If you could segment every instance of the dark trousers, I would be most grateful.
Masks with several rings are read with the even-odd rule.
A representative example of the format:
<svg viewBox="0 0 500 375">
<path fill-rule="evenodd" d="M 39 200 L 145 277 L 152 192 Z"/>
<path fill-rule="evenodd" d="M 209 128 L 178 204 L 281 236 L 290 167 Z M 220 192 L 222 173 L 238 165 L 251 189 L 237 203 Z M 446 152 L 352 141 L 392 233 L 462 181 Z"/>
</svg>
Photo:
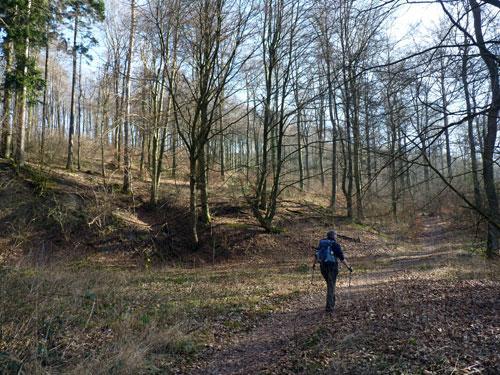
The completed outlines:
<svg viewBox="0 0 500 375">
<path fill-rule="evenodd" d="M 338 272 L 338 266 L 337 262 L 324 262 L 320 264 L 321 273 L 327 284 L 326 310 L 327 311 L 332 312 L 334 308 L 335 304 L 335 289 Z"/>
</svg>

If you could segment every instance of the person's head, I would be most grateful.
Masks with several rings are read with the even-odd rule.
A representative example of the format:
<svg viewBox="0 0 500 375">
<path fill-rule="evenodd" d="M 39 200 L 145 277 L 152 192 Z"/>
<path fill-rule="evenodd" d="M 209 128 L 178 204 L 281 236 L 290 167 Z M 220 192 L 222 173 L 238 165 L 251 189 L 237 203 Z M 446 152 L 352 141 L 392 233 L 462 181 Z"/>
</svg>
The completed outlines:
<svg viewBox="0 0 500 375">
<path fill-rule="evenodd" d="M 337 234 L 335 230 L 331 230 L 327 232 L 327 238 L 331 240 L 336 240 L 337 236 Z"/>
</svg>

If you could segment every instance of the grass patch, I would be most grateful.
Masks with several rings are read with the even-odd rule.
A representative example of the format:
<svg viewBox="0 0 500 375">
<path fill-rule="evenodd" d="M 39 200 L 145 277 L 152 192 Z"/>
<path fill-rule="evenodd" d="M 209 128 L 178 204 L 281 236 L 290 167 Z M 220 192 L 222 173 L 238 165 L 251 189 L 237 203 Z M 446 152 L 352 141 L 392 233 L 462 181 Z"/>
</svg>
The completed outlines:
<svg viewBox="0 0 500 375">
<path fill-rule="evenodd" d="M 146 372 L 151 365 L 163 372 L 179 367 L 213 339 L 213 332 L 221 333 L 221 320 L 223 329 L 229 332 L 239 331 L 248 327 L 251 321 L 276 310 L 282 303 L 299 296 L 306 287 L 308 279 L 295 272 L 272 269 L 241 267 L 202 269 L 166 269 L 145 273 L 139 270 L 128 270 L 116 268 L 97 269 L 86 260 L 69 266 L 52 269 L 35 268 L 3 269 L 0 309 L 0 322 L 2 333 L 0 340 L 1 372 L 15 365 L 16 358 L 34 358 L 23 366 L 29 372 L 50 372 L 56 369 L 65 372 L 79 371 L 86 364 L 91 368 L 115 372 L 130 366 L 137 372 Z"/>
<path fill-rule="evenodd" d="M 483 244 L 474 244 L 464 248 L 464 253 L 460 253 L 461 256 L 465 257 L 468 255 L 470 256 L 475 255 L 479 255 L 486 258 L 486 254 L 487 250 L 485 245 Z"/>
<path fill-rule="evenodd" d="M 310 270 L 310 266 L 308 264 L 304 263 L 302 263 L 294 268 L 294 271 L 300 273 L 308 273 Z"/>
<path fill-rule="evenodd" d="M 246 230 L 250 229 L 255 226 L 250 224 L 239 222 L 231 222 L 227 223 L 224 223 L 224 226 L 231 229 L 240 230 Z"/>
</svg>

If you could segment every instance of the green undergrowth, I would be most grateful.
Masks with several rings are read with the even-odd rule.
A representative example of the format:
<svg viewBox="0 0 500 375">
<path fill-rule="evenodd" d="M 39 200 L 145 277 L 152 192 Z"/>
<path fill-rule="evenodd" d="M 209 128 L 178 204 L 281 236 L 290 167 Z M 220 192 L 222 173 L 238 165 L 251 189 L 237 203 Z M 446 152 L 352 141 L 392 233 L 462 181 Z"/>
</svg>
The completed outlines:
<svg viewBox="0 0 500 375">
<path fill-rule="evenodd" d="M 47 269 L 38 268 L 4 269 L 0 275 L 2 279 L 0 315 L 1 330 L 0 349 L 4 371 L 8 365 L 15 368 L 21 363 L 25 371 L 34 372 L 60 370 L 77 372 L 85 363 L 100 373 L 103 368 L 115 373 L 122 370 L 144 372 L 150 367 L 165 371 L 174 369 L 195 359 L 200 350 L 215 340 L 214 334 L 221 335 L 250 329 L 256 320 L 281 308 L 283 303 L 299 296 L 307 287 L 309 279 L 305 278 L 301 267 L 281 269 L 252 267 L 217 267 L 209 269 L 155 269 L 150 271 L 95 267 L 81 262 L 77 265 Z"/>
</svg>

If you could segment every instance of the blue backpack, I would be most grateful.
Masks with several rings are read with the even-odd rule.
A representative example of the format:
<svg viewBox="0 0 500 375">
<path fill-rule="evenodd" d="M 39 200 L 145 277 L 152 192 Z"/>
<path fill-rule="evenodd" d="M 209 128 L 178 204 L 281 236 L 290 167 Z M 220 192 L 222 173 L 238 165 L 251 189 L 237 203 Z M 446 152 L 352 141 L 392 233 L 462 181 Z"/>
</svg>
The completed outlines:
<svg viewBox="0 0 500 375">
<path fill-rule="evenodd" d="M 336 262 L 336 258 L 333 249 L 333 245 L 335 242 L 331 240 L 325 239 L 321 239 L 323 240 L 320 240 L 318 248 L 316 252 L 316 257 L 319 262 L 324 263 L 332 262 Z"/>
</svg>

